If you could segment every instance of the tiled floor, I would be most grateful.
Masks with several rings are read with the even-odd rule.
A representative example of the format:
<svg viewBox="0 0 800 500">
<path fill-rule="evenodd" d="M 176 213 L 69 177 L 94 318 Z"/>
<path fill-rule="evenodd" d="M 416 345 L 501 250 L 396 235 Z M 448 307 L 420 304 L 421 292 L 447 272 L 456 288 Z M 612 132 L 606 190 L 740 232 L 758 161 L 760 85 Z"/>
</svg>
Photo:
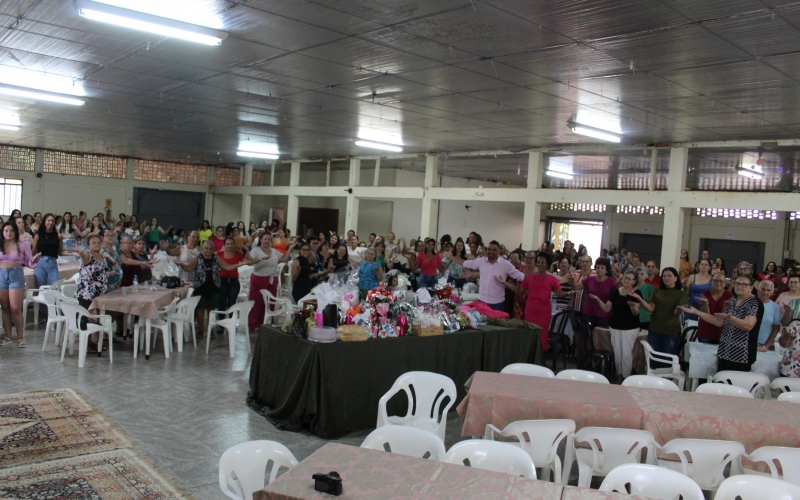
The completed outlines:
<svg viewBox="0 0 800 500">
<path fill-rule="evenodd" d="M 175 352 L 166 360 L 160 343 L 149 360 L 132 358 L 132 341 L 114 344 L 114 363 L 110 364 L 107 352 L 101 358 L 89 355 L 83 369 L 77 367 L 77 353 L 60 362 L 60 349 L 54 345 L 52 333 L 46 350 L 42 353 L 43 329 L 39 326 L 29 327 L 25 334 L 29 347 L 21 350 L 14 342 L 0 348 L 0 394 L 48 388 L 75 387 L 84 390 L 91 402 L 107 413 L 138 441 L 137 448 L 172 475 L 199 499 L 224 499 L 218 485 L 218 463 L 221 453 L 234 444 L 253 439 L 271 439 L 285 444 L 300 461 L 328 442 L 310 434 L 280 431 L 245 406 L 250 364 L 244 333 L 238 333 L 236 358 L 228 357 L 227 338 L 221 335 L 213 341 L 209 355 L 205 355 L 205 340 L 195 349 L 189 344 L 182 353 Z M 451 412 L 447 427 L 446 448 L 461 439 L 459 418 Z M 342 438 L 340 442 L 359 445 L 369 430 Z"/>
</svg>

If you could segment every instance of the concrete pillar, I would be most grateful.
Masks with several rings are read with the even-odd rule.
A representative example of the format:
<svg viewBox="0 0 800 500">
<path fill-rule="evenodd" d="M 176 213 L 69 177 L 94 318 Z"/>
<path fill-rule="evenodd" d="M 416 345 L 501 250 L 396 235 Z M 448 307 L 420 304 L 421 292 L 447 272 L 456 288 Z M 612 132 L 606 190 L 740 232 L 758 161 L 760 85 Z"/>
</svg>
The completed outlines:
<svg viewBox="0 0 800 500">
<path fill-rule="evenodd" d="M 214 196 L 210 193 L 208 187 L 213 185 L 214 179 L 214 167 L 206 167 L 206 199 L 204 213 L 204 219 L 207 220 L 212 221 L 213 209 Z"/>
<path fill-rule="evenodd" d="M 345 227 L 340 232 L 345 233 L 351 229 L 358 234 L 359 199 L 355 197 L 354 193 L 348 193 L 345 218 Z M 351 159 L 348 180 L 348 187 L 351 189 L 359 186 L 360 180 L 360 176 L 361 160 L 357 159 Z"/>
<path fill-rule="evenodd" d="M 683 243 L 684 222 L 687 209 L 678 205 L 671 197 L 669 204 L 664 207 L 664 220 L 660 268 L 669 267 L 678 268 L 681 248 Z M 685 190 L 688 162 L 688 148 L 671 148 L 670 153 L 668 183 L 668 192 L 681 192 Z"/>
<path fill-rule="evenodd" d="M 111 212 L 117 214 L 121 212 L 127 213 L 131 213 L 132 209 L 132 201 L 134 194 L 135 183 L 134 174 L 134 170 L 135 160 L 132 158 L 126 158 L 126 198 L 124 207 L 116 207 Z"/>
<path fill-rule="evenodd" d="M 381 163 L 381 159 L 377 157 L 375 164 L 374 177 L 374 181 L 373 186 L 377 187 L 379 184 L 380 167 Z"/>
<path fill-rule="evenodd" d="M 293 236 L 297 236 L 298 226 L 299 196 L 295 195 L 289 195 L 286 212 L 286 226 L 291 232 Z M 290 186 L 293 187 L 299 186 L 300 172 L 300 162 L 291 162 L 290 179 Z"/>
<path fill-rule="evenodd" d="M 438 240 L 438 200 L 434 200 L 430 194 L 430 188 L 437 187 L 438 183 L 438 157 L 429 153 L 426 157 L 426 161 L 424 187 L 424 196 L 422 202 L 422 210 L 420 230 L 420 236 L 423 238 L 431 237 Z"/>
<path fill-rule="evenodd" d="M 541 242 L 537 241 L 541 216 L 541 203 L 536 201 L 534 195 L 535 190 L 541 188 L 544 163 L 544 157 L 542 152 L 529 152 L 527 182 L 528 198 L 524 205 L 522 241 L 522 248 L 526 250 L 535 250 Z"/>
</svg>

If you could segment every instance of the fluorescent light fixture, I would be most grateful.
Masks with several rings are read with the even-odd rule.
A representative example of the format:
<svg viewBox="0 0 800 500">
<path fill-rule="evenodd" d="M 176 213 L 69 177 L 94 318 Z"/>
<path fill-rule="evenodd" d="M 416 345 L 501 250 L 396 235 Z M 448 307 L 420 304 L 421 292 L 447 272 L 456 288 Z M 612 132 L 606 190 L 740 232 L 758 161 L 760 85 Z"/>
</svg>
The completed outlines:
<svg viewBox="0 0 800 500">
<path fill-rule="evenodd" d="M 0 130 L 18 131 L 20 128 L 19 126 L 15 125 L 8 124 L 4 124 L 0 123 Z"/>
<path fill-rule="evenodd" d="M 574 133 L 607 141 L 616 143 L 620 143 L 622 137 L 616 133 L 576 123 L 568 123 L 569 127 Z"/>
<path fill-rule="evenodd" d="M 4 84 L 0 84 L 0 94 L 22 97 L 33 99 L 80 106 L 84 105 L 86 101 L 71 96 L 40 90 L 12 85 Z"/>
<path fill-rule="evenodd" d="M 89 0 L 74 0 L 74 6 L 80 16 L 88 19 L 156 34 L 162 36 L 177 38 L 207 45 L 219 45 L 229 35 L 225 32 L 185 22 L 109 5 Z"/>
<path fill-rule="evenodd" d="M 269 159 L 274 160 L 279 158 L 279 155 L 275 154 L 266 153 L 260 152 L 255 152 L 239 150 L 237 153 L 238 156 L 257 158 Z"/>
<path fill-rule="evenodd" d="M 398 146 L 394 145 L 375 142 L 371 141 L 361 140 L 356 140 L 355 143 L 358 146 L 369 148 L 384 150 L 395 152 L 402 152 L 402 148 Z"/>
<path fill-rule="evenodd" d="M 548 176 L 563 179 L 569 180 L 573 180 L 574 176 L 571 174 L 566 173 L 558 171 L 550 170 L 546 170 L 545 173 Z"/>
<path fill-rule="evenodd" d="M 752 179 L 759 180 L 763 180 L 763 173 L 757 171 L 753 169 L 746 167 L 738 167 L 737 170 L 738 174 Z"/>
</svg>

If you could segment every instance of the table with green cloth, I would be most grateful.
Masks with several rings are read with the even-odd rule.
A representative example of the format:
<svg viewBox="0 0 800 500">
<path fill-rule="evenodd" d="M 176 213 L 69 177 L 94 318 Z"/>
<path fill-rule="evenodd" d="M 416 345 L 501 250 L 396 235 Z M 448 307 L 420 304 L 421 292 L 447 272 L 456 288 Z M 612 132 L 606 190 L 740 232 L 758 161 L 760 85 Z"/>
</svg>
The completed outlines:
<svg viewBox="0 0 800 500">
<path fill-rule="evenodd" d="M 272 327 L 264 326 L 260 329 L 253 355 L 247 404 L 280 429 L 295 431 L 306 429 L 323 438 L 334 439 L 358 431 L 376 427 L 379 400 L 389 390 L 400 375 L 410 371 L 427 371 L 446 375 L 454 381 L 458 391 L 456 405 L 466 394 L 464 384 L 475 371 L 499 372 L 506 365 L 518 362 L 531 362 L 534 358 L 539 335 L 537 330 L 525 328 L 516 329 L 487 326 L 431 337 L 410 336 L 353 342 L 318 343 L 296 338 Z M 387 404 L 389 414 L 405 414 L 407 402 L 402 391 Z"/>
</svg>

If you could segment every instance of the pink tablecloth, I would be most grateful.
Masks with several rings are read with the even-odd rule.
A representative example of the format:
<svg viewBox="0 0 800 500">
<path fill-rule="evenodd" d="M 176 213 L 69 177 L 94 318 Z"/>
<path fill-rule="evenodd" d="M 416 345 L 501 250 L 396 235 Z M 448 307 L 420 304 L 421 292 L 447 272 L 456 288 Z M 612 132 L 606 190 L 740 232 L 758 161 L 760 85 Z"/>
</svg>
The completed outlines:
<svg viewBox="0 0 800 500">
<path fill-rule="evenodd" d="M 130 292 L 126 295 L 119 289 L 97 297 L 91 303 L 89 309 L 93 314 L 98 314 L 101 310 L 119 312 L 141 316 L 151 319 L 155 319 L 159 309 L 171 303 L 176 295 L 182 299 L 186 297 L 189 287 L 183 287 L 175 289 L 160 289 L 156 291 L 144 291 L 144 285 L 140 285 L 138 293 Z"/>
<path fill-rule="evenodd" d="M 468 393 L 457 409 L 463 423 L 462 436 L 484 436 L 486 423 L 492 423 L 500 429 L 517 420 L 566 418 L 574 420 L 578 429 L 588 426 L 596 426 L 622 428 L 640 428 L 643 413 L 626 389 L 620 386 L 485 372 L 476 372 L 470 380 Z"/>
<path fill-rule="evenodd" d="M 59 264 L 59 279 L 67 279 L 79 272 L 81 264 L 78 261 L 61 264 Z M 33 289 L 37 288 L 33 269 L 25 268 L 24 270 L 24 274 L 26 289 Z"/>
<path fill-rule="evenodd" d="M 626 387 L 643 412 L 642 428 L 652 433 L 660 445 L 676 438 L 694 438 L 738 441 L 744 445 L 748 453 L 762 446 L 777 446 L 800 447 L 800 406 L 770 400 L 750 399 L 684 392 L 663 391 Z"/>
<path fill-rule="evenodd" d="M 318 472 L 338 471 L 343 481 L 343 494 L 341 498 L 380 500 L 401 499 L 462 499 L 479 498 L 488 500 L 499 499 L 530 498 L 540 500 L 560 500 L 563 487 L 557 484 L 472 468 L 334 443 L 329 443 L 304 460 L 297 466 L 284 474 L 264 489 L 254 493 L 253 500 L 278 500 L 327 499 L 335 497 L 315 491 L 312 475 Z"/>
<path fill-rule="evenodd" d="M 605 492 L 584 488 L 570 486 L 566 486 L 563 491 L 562 500 L 648 500 L 647 498 L 639 496 L 623 494 L 611 492 Z"/>
</svg>

